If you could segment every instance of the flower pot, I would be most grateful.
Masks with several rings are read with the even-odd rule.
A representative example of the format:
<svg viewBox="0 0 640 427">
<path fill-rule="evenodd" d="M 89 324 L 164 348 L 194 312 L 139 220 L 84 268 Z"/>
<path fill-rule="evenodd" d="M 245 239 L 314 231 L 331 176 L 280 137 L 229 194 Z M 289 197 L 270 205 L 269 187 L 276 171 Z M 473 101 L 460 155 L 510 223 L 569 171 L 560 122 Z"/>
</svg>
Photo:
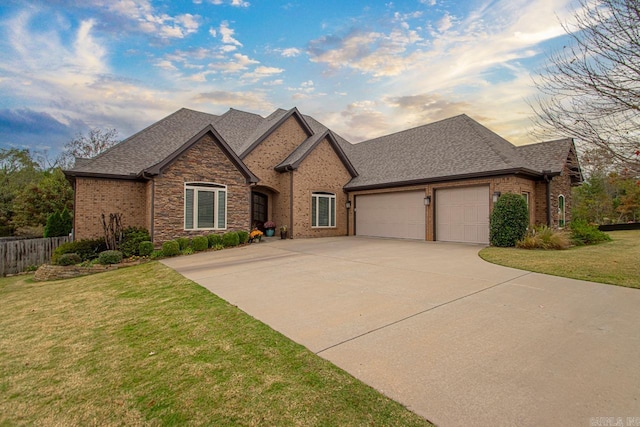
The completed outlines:
<svg viewBox="0 0 640 427">
<path fill-rule="evenodd" d="M 272 228 L 270 228 L 265 230 L 265 233 L 267 237 L 271 237 L 274 236 L 275 232 L 276 231 Z"/>
<path fill-rule="evenodd" d="M 287 237 L 288 231 L 281 231 L 280 233 L 281 239 L 287 239 Z"/>
</svg>

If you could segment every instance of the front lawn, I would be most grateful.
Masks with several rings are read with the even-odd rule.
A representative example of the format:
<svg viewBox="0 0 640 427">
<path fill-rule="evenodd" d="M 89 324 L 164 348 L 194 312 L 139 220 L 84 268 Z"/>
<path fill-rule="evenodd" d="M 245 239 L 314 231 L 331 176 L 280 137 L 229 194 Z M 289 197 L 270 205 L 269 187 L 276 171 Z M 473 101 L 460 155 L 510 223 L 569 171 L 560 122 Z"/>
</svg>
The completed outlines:
<svg viewBox="0 0 640 427">
<path fill-rule="evenodd" d="M 608 232 L 613 241 L 590 246 L 573 247 L 566 250 L 531 250 L 512 248 L 489 247 L 480 251 L 479 255 L 486 261 L 505 266 L 542 273 L 635 288 L 640 288 L 640 270 L 638 262 L 640 258 L 640 230 Z"/>
<path fill-rule="evenodd" d="M 39 283 L 26 276 L 0 278 L 0 425 L 372 425 L 430 425 L 426 421 L 343 371 L 159 263 L 152 263 L 76 279 Z"/>
</svg>

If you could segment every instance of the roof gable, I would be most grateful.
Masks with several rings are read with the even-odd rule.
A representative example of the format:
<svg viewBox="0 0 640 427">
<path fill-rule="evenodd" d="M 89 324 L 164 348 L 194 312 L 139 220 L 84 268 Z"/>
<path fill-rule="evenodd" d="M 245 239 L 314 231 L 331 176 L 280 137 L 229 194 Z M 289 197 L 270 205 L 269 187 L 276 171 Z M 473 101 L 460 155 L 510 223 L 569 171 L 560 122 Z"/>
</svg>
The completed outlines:
<svg viewBox="0 0 640 427">
<path fill-rule="evenodd" d="M 82 161 L 65 173 L 71 176 L 108 176 L 133 179 L 137 178 L 146 169 L 164 160 L 205 127 L 217 121 L 220 117 L 183 108 L 164 118 L 117 144 L 94 158 Z"/>
<path fill-rule="evenodd" d="M 296 107 L 286 111 L 279 109 L 270 115 L 262 126 L 257 129 L 254 133 L 255 139 L 249 141 L 238 151 L 240 158 L 244 159 L 252 151 L 262 142 L 267 138 L 286 121 L 291 117 L 294 117 L 307 135 L 310 138 L 314 133 L 313 131 L 302 115 Z"/>
<path fill-rule="evenodd" d="M 208 125 L 161 162 L 145 170 L 143 173 L 151 175 L 160 175 L 164 169 L 170 165 L 191 147 L 202 139 L 208 133 L 216 144 L 235 166 L 245 177 L 248 183 L 255 183 L 259 181 L 258 179 L 247 167 L 224 140 L 212 125 Z"/>
<path fill-rule="evenodd" d="M 578 160 L 574 142 L 572 138 L 561 139 L 525 145 L 517 147 L 517 150 L 526 162 L 540 172 L 550 174 L 560 174 L 566 165 L 571 172 L 573 182 L 582 182 L 582 174 Z"/>
<path fill-rule="evenodd" d="M 358 175 L 357 172 L 342 149 L 335 136 L 328 128 L 326 131 L 321 134 L 317 133 L 311 136 L 301 144 L 282 162 L 275 167 L 276 171 L 283 172 L 287 170 L 296 170 L 300 165 L 308 156 L 322 141 L 326 139 L 349 173 L 352 178 Z"/>
</svg>

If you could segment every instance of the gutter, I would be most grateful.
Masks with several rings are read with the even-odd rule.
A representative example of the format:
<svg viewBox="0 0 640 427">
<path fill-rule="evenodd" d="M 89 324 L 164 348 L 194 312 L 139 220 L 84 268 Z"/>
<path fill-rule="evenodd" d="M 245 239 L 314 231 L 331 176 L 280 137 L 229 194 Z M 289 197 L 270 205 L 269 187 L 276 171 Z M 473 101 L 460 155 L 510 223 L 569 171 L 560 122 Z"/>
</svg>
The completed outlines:
<svg viewBox="0 0 640 427">
<path fill-rule="evenodd" d="M 477 178 L 485 178 L 506 175 L 525 175 L 540 179 L 541 173 L 539 172 L 524 168 L 513 168 L 504 170 L 483 172 L 454 175 L 430 178 L 424 178 L 409 180 L 373 184 L 356 186 L 351 186 L 348 184 L 343 188 L 348 192 L 364 190 L 368 190 L 400 187 L 449 181 L 453 181 Z M 546 173 L 553 176 L 561 174 L 557 173 L 552 175 L 550 171 Z"/>
<path fill-rule="evenodd" d="M 290 222 L 289 226 L 290 234 L 290 239 L 293 239 L 293 218 L 294 210 L 293 195 L 294 185 L 293 174 L 294 170 L 293 167 L 289 166 L 287 168 L 289 172 L 290 180 Z"/>
</svg>

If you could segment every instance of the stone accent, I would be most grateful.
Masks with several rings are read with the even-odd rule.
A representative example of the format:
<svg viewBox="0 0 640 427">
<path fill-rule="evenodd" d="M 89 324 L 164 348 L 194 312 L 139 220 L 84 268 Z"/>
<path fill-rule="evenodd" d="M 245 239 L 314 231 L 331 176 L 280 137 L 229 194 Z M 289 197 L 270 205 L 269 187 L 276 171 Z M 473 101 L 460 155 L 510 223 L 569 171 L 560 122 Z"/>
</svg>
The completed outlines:
<svg viewBox="0 0 640 427">
<path fill-rule="evenodd" d="M 351 176 L 330 144 L 327 139 L 323 139 L 303 161 L 297 170 L 293 172 L 294 180 L 294 214 L 293 237 L 317 237 L 342 236 L 347 234 L 347 213 L 345 205 L 347 198 L 343 188 L 350 180 Z M 327 192 L 336 194 L 336 228 L 311 228 L 311 208 L 313 192 Z"/>
<path fill-rule="evenodd" d="M 162 171 L 161 175 L 154 178 L 154 196 L 153 210 L 154 214 L 153 231 L 153 242 L 157 244 L 182 236 L 191 237 L 199 235 L 206 235 L 216 232 L 221 233 L 234 230 L 248 230 L 250 226 L 250 190 L 245 178 L 221 149 L 210 135 L 205 135 L 201 140 L 197 142 Z M 206 182 L 227 185 L 227 230 L 184 230 L 184 199 L 185 189 L 183 185 L 187 182 Z"/>
<path fill-rule="evenodd" d="M 127 267 L 140 264 L 140 261 L 135 261 L 126 263 L 107 265 L 95 265 L 87 267 L 83 267 L 78 265 L 70 266 L 62 266 L 46 264 L 40 266 L 34 275 L 34 280 L 39 281 L 45 281 L 67 279 L 92 274 L 99 273 L 107 271 L 116 270 L 123 267 Z"/>
<path fill-rule="evenodd" d="M 74 211 L 81 214 L 74 214 L 74 236 L 76 240 L 94 238 L 103 236 L 103 228 L 101 220 L 101 214 L 122 213 L 123 227 L 134 226 L 149 228 L 149 220 L 147 216 L 146 197 L 146 182 L 112 179 L 77 177 L 75 181 L 75 202 Z"/>
</svg>

